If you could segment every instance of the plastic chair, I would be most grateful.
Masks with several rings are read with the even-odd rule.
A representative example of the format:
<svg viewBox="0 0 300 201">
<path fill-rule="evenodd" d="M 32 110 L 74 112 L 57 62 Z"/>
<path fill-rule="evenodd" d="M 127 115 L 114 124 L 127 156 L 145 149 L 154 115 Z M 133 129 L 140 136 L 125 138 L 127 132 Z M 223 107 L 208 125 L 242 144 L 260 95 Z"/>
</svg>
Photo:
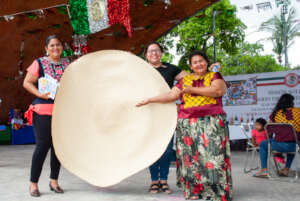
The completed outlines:
<svg viewBox="0 0 300 201">
<path fill-rule="evenodd" d="M 260 167 L 259 164 L 259 147 L 254 146 L 252 142 L 252 136 L 249 136 L 247 133 L 253 129 L 254 124 L 252 123 L 242 123 L 241 126 L 242 131 L 244 135 L 245 135 L 247 139 L 246 156 L 244 166 L 244 173 L 248 173 L 254 170 L 256 170 Z"/>
<path fill-rule="evenodd" d="M 270 173 L 271 163 L 272 157 L 273 159 L 273 163 L 274 163 L 277 176 L 279 171 L 278 164 L 274 156 L 274 154 L 278 153 L 293 154 L 296 156 L 299 154 L 299 144 L 297 134 L 292 124 L 286 123 L 268 123 L 265 127 L 267 133 L 268 143 L 268 169 L 269 173 Z M 272 149 L 270 140 L 273 139 L 280 142 L 283 136 L 284 136 L 285 141 L 295 141 L 296 145 L 295 152 L 280 152 L 273 150 Z M 295 176 L 293 181 L 296 181 L 298 178 L 298 168 L 297 166 Z M 271 174 L 269 176 L 273 177 L 275 176 Z"/>
</svg>

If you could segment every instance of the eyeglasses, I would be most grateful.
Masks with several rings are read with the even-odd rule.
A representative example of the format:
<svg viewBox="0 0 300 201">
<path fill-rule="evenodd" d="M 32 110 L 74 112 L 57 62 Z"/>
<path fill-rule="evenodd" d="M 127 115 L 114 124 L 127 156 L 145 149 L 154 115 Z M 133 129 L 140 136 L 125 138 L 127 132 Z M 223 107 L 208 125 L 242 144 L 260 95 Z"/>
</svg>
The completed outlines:
<svg viewBox="0 0 300 201">
<path fill-rule="evenodd" d="M 150 50 L 146 53 L 151 54 L 156 54 L 154 53 L 160 54 L 161 52 L 161 50 L 157 49 L 155 50 Z"/>
</svg>

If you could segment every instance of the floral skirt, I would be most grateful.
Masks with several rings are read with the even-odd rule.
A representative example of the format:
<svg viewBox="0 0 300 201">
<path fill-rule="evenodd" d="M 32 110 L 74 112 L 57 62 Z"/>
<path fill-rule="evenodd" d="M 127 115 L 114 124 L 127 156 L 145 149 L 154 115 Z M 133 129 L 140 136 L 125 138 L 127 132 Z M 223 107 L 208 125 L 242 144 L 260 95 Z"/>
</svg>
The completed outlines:
<svg viewBox="0 0 300 201">
<path fill-rule="evenodd" d="M 184 189 L 184 197 L 188 199 L 193 196 L 199 196 L 200 199 L 218 201 L 232 201 L 232 180 L 231 173 L 230 148 L 228 126 L 226 118 L 226 115 L 217 115 L 215 116 L 208 116 L 199 118 L 185 119 L 179 119 L 178 121 L 176 133 L 176 140 L 177 172 L 177 185 Z"/>
</svg>

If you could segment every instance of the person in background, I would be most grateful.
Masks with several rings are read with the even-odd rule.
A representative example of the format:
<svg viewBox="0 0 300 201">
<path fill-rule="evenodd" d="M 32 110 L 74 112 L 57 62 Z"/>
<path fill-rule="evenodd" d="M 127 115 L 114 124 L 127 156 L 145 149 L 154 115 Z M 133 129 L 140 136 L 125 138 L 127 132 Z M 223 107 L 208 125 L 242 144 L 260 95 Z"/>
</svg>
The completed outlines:
<svg viewBox="0 0 300 201">
<path fill-rule="evenodd" d="M 36 97 L 29 109 L 25 114 L 25 115 L 28 120 L 29 124 L 33 124 L 34 131 L 36 139 L 36 145 L 32 159 L 30 182 L 31 180 L 29 191 L 31 196 L 36 197 L 40 196 L 38 185 L 39 178 L 41 174 L 42 168 L 48 152 L 51 148 L 51 155 L 50 164 L 51 170 L 49 187 L 52 192 L 59 193 L 65 192 L 60 187 L 58 183 L 58 179 L 60 168 L 60 163 L 57 158 L 55 152 L 52 142 L 51 127 L 51 123 L 54 100 L 49 98 L 50 93 L 42 94 L 38 89 L 38 81 L 40 77 L 50 76 L 59 82 L 62 76 L 64 71 L 70 63 L 68 59 L 61 58 L 63 49 L 62 42 L 55 35 L 51 35 L 46 40 L 45 49 L 48 55 L 37 59 L 29 66 L 23 85 L 25 89 Z"/>
<path fill-rule="evenodd" d="M 297 133 L 298 139 L 299 141 L 300 137 L 300 108 L 294 107 L 294 97 L 290 94 L 283 94 L 279 99 L 270 117 L 271 122 L 278 123 L 288 123 L 292 124 Z M 281 139 L 270 139 L 271 143 L 272 149 L 279 152 L 286 152 L 286 153 L 295 151 L 296 147 L 295 139 L 290 139 L 288 134 L 286 138 L 282 137 Z M 268 177 L 267 167 L 268 149 L 268 140 L 264 140 L 260 145 L 261 170 L 252 176 L 266 178 Z M 284 168 L 278 172 L 280 176 L 288 176 L 290 167 L 291 167 L 294 158 L 294 154 L 287 154 L 287 160 Z"/>
<path fill-rule="evenodd" d="M 267 134 L 266 136 L 265 126 L 267 122 L 266 120 L 262 118 L 258 118 L 255 123 L 255 129 L 252 130 L 252 144 L 257 147 L 259 147 L 262 141 L 267 140 Z"/>
</svg>

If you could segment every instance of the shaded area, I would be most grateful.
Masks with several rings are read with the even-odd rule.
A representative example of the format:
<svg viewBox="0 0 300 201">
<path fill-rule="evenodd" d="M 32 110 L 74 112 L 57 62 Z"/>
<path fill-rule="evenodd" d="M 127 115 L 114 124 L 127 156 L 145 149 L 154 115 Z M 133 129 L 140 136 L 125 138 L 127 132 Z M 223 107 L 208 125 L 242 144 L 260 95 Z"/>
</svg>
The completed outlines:
<svg viewBox="0 0 300 201">
<path fill-rule="evenodd" d="M 0 109 L 0 122 L 7 122 L 8 118 L 8 112 L 10 108 L 17 108 L 26 109 L 33 99 L 22 87 L 23 77 L 19 77 L 18 71 L 19 69 L 18 63 L 20 59 L 20 46 L 24 40 L 24 58 L 22 68 L 23 73 L 35 58 L 44 55 L 44 41 L 47 36 L 52 34 L 56 34 L 65 42 L 71 45 L 72 39 L 72 30 L 69 18 L 67 14 L 56 8 L 44 10 L 44 15 L 40 17 L 31 14 L 25 15 L 18 15 L 12 20 L 7 22 L 1 17 L 0 24 L 0 30 L 2 30 L 0 40 L 0 47 L 2 51 L 0 55 L 0 81 L 1 79 L 0 91 L 2 102 Z M 130 13 L 132 20 L 133 34 L 133 38 L 128 38 L 126 31 L 121 25 L 115 25 L 98 33 L 90 35 L 88 43 L 92 51 L 107 49 L 115 49 L 131 51 L 137 54 L 143 49 L 144 45 L 158 38 L 186 18 L 193 15 L 198 11 L 218 1 L 219 0 L 180 0 L 172 1 L 172 5 L 165 9 L 165 4 L 158 0 L 153 1 L 146 7 L 143 0 L 130 0 L 131 9 Z M 36 0 L 28 1 L 18 0 L 14 1 L 6 0 L 1 0 L 0 16 L 7 15 L 28 10 L 43 8 L 55 5 L 68 3 L 68 0 L 52 0 L 44 1 Z"/>
</svg>

